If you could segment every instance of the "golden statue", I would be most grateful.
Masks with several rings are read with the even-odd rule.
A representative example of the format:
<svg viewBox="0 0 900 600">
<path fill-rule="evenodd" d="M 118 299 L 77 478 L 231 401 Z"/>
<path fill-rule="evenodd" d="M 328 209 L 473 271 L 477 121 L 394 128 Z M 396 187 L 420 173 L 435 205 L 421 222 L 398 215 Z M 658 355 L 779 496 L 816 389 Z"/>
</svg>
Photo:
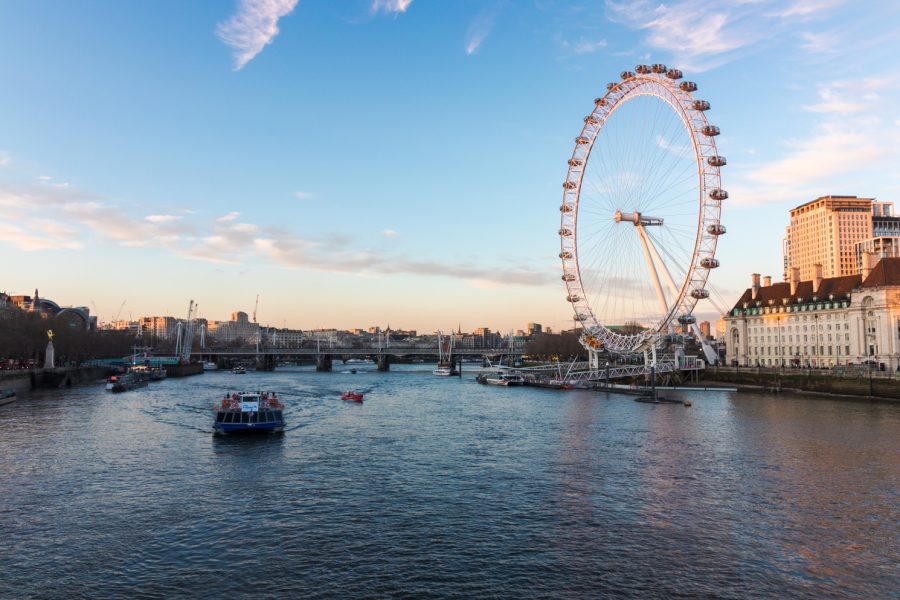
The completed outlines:
<svg viewBox="0 0 900 600">
<path fill-rule="evenodd" d="M 47 330 L 47 334 L 50 342 L 52 342 L 54 335 L 54 334 L 52 330 Z"/>
</svg>

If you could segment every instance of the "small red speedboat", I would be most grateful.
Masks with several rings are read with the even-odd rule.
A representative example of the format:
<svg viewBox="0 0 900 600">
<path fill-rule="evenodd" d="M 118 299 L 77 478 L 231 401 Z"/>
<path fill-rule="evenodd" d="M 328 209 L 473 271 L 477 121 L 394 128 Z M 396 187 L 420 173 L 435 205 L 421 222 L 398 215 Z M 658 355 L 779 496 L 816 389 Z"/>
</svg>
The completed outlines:
<svg viewBox="0 0 900 600">
<path fill-rule="evenodd" d="M 347 391 L 342 394 L 341 399 L 346 401 L 363 402 L 363 394 L 353 391 Z"/>
</svg>

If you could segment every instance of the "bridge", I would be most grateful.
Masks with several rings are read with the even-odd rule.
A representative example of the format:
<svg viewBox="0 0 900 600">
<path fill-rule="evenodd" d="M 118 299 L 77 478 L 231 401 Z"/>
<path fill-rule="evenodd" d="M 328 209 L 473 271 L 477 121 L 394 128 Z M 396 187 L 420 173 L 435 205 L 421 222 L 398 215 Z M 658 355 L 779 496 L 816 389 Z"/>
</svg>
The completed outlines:
<svg viewBox="0 0 900 600">
<path fill-rule="evenodd" d="M 308 359 L 315 358 L 317 371 L 331 371 L 333 359 L 356 358 L 369 358 L 375 360 L 379 371 L 388 371 L 391 357 L 436 358 L 441 365 L 454 367 L 461 358 L 487 357 L 492 358 L 501 357 L 520 358 L 524 353 L 524 346 L 511 348 L 506 346 L 475 348 L 406 346 L 398 345 L 367 347 L 336 347 L 266 348 L 206 349 L 191 352 L 191 356 L 201 360 L 216 362 L 232 359 L 255 359 L 258 366 L 266 370 L 274 370 L 277 361 L 281 359 Z"/>
</svg>

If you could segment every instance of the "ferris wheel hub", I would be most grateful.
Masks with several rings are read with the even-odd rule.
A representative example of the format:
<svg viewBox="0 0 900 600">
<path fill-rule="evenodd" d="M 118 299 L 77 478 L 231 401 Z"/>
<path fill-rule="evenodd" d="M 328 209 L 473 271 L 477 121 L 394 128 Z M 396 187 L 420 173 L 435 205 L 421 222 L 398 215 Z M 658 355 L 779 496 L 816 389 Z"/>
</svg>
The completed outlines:
<svg viewBox="0 0 900 600">
<path fill-rule="evenodd" d="M 637 226 L 662 226 L 664 222 L 664 218 L 645 216 L 638 212 L 624 213 L 620 210 L 616 210 L 614 214 L 614 222 L 630 222 Z"/>
</svg>

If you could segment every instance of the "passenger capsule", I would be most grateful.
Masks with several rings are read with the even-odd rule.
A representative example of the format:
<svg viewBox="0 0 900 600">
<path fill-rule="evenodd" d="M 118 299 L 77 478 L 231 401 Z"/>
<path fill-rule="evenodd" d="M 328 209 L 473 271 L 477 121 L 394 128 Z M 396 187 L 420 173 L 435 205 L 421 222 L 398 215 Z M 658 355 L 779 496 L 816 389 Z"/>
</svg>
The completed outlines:
<svg viewBox="0 0 900 600">
<path fill-rule="evenodd" d="M 574 210 L 571 204 L 564 204 L 560 206 L 560 212 L 563 213 L 569 213 L 573 211 Z"/>
<path fill-rule="evenodd" d="M 576 303 L 580 301 L 582 299 L 577 295 L 571 295 L 567 296 L 567 301 L 571 303 Z"/>
<path fill-rule="evenodd" d="M 577 184 L 573 181 L 567 181 L 563 183 L 563 188 L 567 190 L 575 189 Z"/>
<path fill-rule="evenodd" d="M 720 134 L 720 130 L 717 126 L 711 125 L 706 125 L 701 130 L 704 135 L 711 137 L 716 136 Z"/>
<path fill-rule="evenodd" d="M 678 317 L 678 321 L 683 325 L 690 325 L 696 323 L 696 319 L 693 315 L 689 314 L 685 314 Z"/>
<path fill-rule="evenodd" d="M 651 70 L 649 66 L 642 64 L 640 64 L 635 67 L 635 71 L 640 74 L 647 74 L 651 72 Z"/>
<path fill-rule="evenodd" d="M 606 106 L 608 102 L 607 101 L 605 97 L 599 97 L 594 100 L 595 105 L 602 106 Z"/>
<path fill-rule="evenodd" d="M 593 115 L 589 115 L 584 118 L 584 122 L 586 123 L 593 124 L 597 124 L 599 121 L 597 117 Z"/>
<path fill-rule="evenodd" d="M 558 232 L 558 234 L 562 237 L 571 237 L 573 232 L 569 229 L 565 228 L 561 228 Z"/>
<path fill-rule="evenodd" d="M 726 157 L 722 156 L 715 155 L 708 157 L 707 161 L 710 166 L 717 167 L 721 167 L 727 165 Z"/>
<path fill-rule="evenodd" d="M 669 69 L 666 75 L 669 79 L 673 80 L 677 80 L 683 78 L 683 74 L 681 70 L 677 69 Z"/>
<path fill-rule="evenodd" d="M 576 278 L 575 274 L 569 273 L 565 273 L 567 274 L 562 275 L 561 279 L 566 282 L 570 282 L 575 280 Z"/>
<path fill-rule="evenodd" d="M 720 266 L 718 259 L 709 257 L 704 257 L 706 258 L 701 259 L 700 266 L 707 269 L 712 269 L 716 268 Z"/>
<path fill-rule="evenodd" d="M 583 145 L 588 144 L 590 140 L 588 138 L 583 136 L 580 136 L 575 139 L 576 144 Z"/>
<path fill-rule="evenodd" d="M 607 84 L 607 88 L 609 92 L 610 91 L 615 90 L 618 85 L 618 84 L 614 82 L 611 82 Z"/>
<path fill-rule="evenodd" d="M 694 82 L 688 81 L 684 81 L 678 85 L 680 89 L 685 92 L 695 92 L 697 89 L 697 84 Z"/>
<path fill-rule="evenodd" d="M 635 73 L 627 70 L 620 73 L 620 78 L 624 81 L 630 80 L 631 79 L 635 77 Z"/>
<path fill-rule="evenodd" d="M 667 68 L 664 64 L 656 63 L 658 64 L 653 64 L 651 67 L 652 72 L 658 74 L 664 74 L 667 72 Z"/>
<path fill-rule="evenodd" d="M 726 227 L 721 224 L 712 224 L 707 227 L 707 232 L 711 235 L 722 235 L 726 233 Z"/>
<path fill-rule="evenodd" d="M 728 199 L 729 195 L 727 191 L 719 188 L 712 188 L 709 193 L 709 197 L 714 200 L 722 201 Z"/>
<path fill-rule="evenodd" d="M 574 256 L 572 252 L 568 251 L 563 251 L 559 253 L 559 255 L 560 259 L 565 260 L 569 260 L 573 258 L 574 258 Z"/>
<path fill-rule="evenodd" d="M 704 299 L 709 298 L 709 291 L 705 289 L 695 289 L 691 291 L 691 296 L 696 299 Z"/>
<path fill-rule="evenodd" d="M 573 158 L 568 160 L 568 165 L 571 167 L 576 167 L 584 165 L 583 164 L 583 160 L 581 159 Z"/>
<path fill-rule="evenodd" d="M 695 110 L 702 111 L 706 111 L 710 109 L 710 103 L 705 100 L 696 100 L 692 102 L 692 106 Z"/>
</svg>

